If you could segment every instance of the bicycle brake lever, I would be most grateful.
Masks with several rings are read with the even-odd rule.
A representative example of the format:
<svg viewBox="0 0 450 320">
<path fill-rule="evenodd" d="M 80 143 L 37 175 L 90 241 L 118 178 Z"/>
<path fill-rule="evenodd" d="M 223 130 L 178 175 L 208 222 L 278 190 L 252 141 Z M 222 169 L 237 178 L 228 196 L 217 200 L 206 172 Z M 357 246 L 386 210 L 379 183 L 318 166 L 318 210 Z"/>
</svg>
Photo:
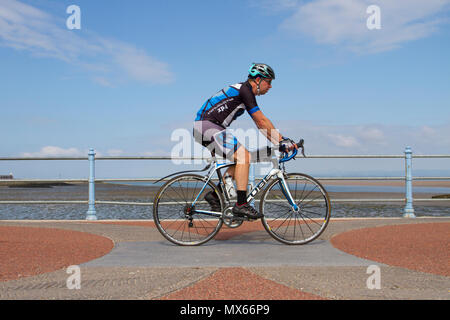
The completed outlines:
<svg viewBox="0 0 450 320">
<path fill-rule="evenodd" d="M 304 151 L 304 139 L 299 139 L 301 140 L 297 143 L 297 147 L 301 149 L 301 154 L 302 152 L 303 157 L 306 157 Z"/>
<path fill-rule="evenodd" d="M 282 151 L 280 147 L 279 151 L 283 153 L 283 158 L 296 159 L 297 152 L 294 152 L 295 151 L 296 151 L 295 149 L 293 150 L 294 153 L 291 157 L 287 156 L 289 155 L 289 151 L 283 150 Z M 307 157 L 306 156 L 304 152 L 304 139 L 300 139 L 300 141 L 294 145 L 298 146 L 297 147 L 297 149 L 301 149 L 301 154 L 302 152 L 303 157 Z"/>
</svg>

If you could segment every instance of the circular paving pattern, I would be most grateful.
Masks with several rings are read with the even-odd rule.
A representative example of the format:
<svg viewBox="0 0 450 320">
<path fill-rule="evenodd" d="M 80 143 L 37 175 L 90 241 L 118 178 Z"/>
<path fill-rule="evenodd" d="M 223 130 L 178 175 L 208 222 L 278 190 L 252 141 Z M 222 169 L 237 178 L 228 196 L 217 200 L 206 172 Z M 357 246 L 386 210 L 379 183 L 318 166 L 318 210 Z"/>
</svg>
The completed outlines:
<svg viewBox="0 0 450 320">
<path fill-rule="evenodd" d="M 210 276 L 190 286 L 163 297 L 163 300 L 262 300 L 323 300 L 320 296 L 300 291 L 261 277 L 243 268 L 236 267 L 230 268 L 222 268 Z"/>
<path fill-rule="evenodd" d="M 102 256 L 111 251 L 114 246 L 113 241 L 104 237 L 83 232 L 46 228 L 4 226 L 0 226 L 0 281 L 12 280 L 53 271 L 72 265 L 77 265 Z"/>
<path fill-rule="evenodd" d="M 332 245 L 338 249 L 348 253 L 359 257 L 389 265 L 401 267 L 417 271 L 447 276 L 450 276 L 450 223 L 422 223 L 418 224 L 394 225 L 360 229 L 348 231 L 334 236 L 331 240 Z"/>
<path fill-rule="evenodd" d="M 330 241 L 335 248 L 358 257 L 385 264 L 437 275 L 450 276 L 449 254 L 450 250 L 450 222 L 437 222 L 435 223 L 413 223 L 372 227 L 347 231 L 333 236 Z M 0 226 L 0 281 L 12 280 L 58 270 L 71 265 L 77 265 L 100 257 L 110 252 L 114 246 L 114 242 L 106 237 L 84 232 L 51 228 Z M 213 299 L 217 300 L 226 299 L 238 300 L 243 299 L 259 300 L 282 299 L 321 299 L 321 297 L 293 288 L 262 277 L 243 267 L 221 267 L 215 273 L 160 298 L 165 299 Z M 250 223 L 236 229 L 224 228 L 218 236 L 219 240 L 231 239 L 244 233 L 250 233 L 263 229 L 260 223 Z M 152 222 L 124 222 L 118 224 L 154 227 Z"/>
</svg>

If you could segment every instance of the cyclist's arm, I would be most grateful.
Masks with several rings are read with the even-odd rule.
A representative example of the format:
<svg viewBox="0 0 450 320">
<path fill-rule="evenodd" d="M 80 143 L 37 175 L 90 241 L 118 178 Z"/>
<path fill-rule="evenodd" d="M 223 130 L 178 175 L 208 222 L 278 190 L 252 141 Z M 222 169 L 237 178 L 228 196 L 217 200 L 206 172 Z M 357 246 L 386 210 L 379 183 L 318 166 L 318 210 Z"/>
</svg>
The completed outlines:
<svg viewBox="0 0 450 320">
<path fill-rule="evenodd" d="M 281 140 L 283 139 L 282 136 L 272 123 L 262 112 L 263 111 L 258 110 L 251 115 L 256 125 L 267 139 L 273 143 L 273 144 L 278 145 Z"/>
</svg>

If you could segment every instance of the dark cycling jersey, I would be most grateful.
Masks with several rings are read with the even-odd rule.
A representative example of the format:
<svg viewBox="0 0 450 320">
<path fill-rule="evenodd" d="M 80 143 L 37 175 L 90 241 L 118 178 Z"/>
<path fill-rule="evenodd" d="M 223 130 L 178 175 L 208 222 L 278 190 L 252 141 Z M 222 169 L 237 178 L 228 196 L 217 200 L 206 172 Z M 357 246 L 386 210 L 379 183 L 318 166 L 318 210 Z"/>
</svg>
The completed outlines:
<svg viewBox="0 0 450 320">
<path fill-rule="evenodd" d="M 207 120 L 226 128 L 238 117 L 243 114 L 245 109 L 251 115 L 257 111 L 260 110 L 257 104 L 255 96 L 253 93 L 250 83 L 247 81 L 245 82 L 231 85 L 223 89 L 207 100 L 200 109 L 197 114 L 196 121 Z"/>
</svg>

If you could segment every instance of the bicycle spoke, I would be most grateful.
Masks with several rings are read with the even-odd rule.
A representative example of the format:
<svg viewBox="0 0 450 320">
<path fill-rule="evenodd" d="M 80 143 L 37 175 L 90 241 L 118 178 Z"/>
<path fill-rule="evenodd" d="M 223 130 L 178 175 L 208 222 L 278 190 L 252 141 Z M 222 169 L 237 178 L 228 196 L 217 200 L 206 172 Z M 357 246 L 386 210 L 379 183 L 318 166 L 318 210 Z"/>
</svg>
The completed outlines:
<svg viewBox="0 0 450 320">
<path fill-rule="evenodd" d="M 195 187 L 193 189 L 193 193 L 191 199 L 195 199 L 197 192 L 196 194 L 196 190 L 198 182 L 197 180 Z"/>
<path fill-rule="evenodd" d="M 278 225 L 277 229 L 274 231 L 278 231 L 279 228 L 283 226 L 283 225 L 287 220 L 289 218 L 286 218 L 282 223 Z M 286 211 L 286 213 L 289 213 L 289 211 Z M 278 219 L 277 217 L 275 220 L 274 218 L 274 221 Z"/>
<path fill-rule="evenodd" d="M 177 223 L 179 224 L 178 226 L 173 233 L 172 236 L 176 234 L 180 229 L 182 226 L 184 231 L 184 224 L 182 223 Z M 183 230 L 182 233 L 183 235 Z"/>
<path fill-rule="evenodd" d="M 323 195 L 319 194 L 316 198 L 309 199 L 306 203 L 303 203 L 303 201 L 299 201 L 295 204 L 300 205 L 303 207 L 307 206 L 311 203 L 315 202 L 319 199 L 323 198 Z"/>
<path fill-rule="evenodd" d="M 171 186 L 170 185 L 170 189 L 174 191 L 175 193 L 179 194 L 178 191 Z M 169 199 L 173 200 L 173 201 L 178 203 L 179 201 L 172 197 L 169 197 Z M 182 205 L 184 205 L 183 202 Z"/>
<path fill-rule="evenodd" d="M 212 238 L 219 230 L 222 224 L 221 217 L 197 213 L 196 210 L 211 211 L 212 206 L 202 198 L 209 192 L 214 191 L 214 185 L 210 183 L 205 184 L 203 177 L 189 174 L 185 174 L 171 179 L 166 184 L 162 186 L 155 200 L 153 216 L 159 231 L 170 241 L 180 245 L 195 245 L 203 243 Z M 220 198 L 220 204 L 222 207 L 222 201 Z M 196 199 L 195 206 L 192 205 Z"/>
<path fill-rule="evenodd" d="M 288 192 L 284 193 L 279 181 L 274 181 L 266 190 L 261 203 L 261 209 L 264 215 L 263 224 L 268 232 L 276 239 L 282 242 L 290 244 L 302 244 L 313 240 L 322 232 L 328 222 L 329 210 L 327 197 L 319 183 L 312 178 L 302 174 L 292 174 L 285 177 L 286 185 L 294 201 L 298 208 L 292 207 L 289 203 L 287 197 Z"/>
<path fill-rule="evenodd" d="M 290 214 L 289 217 L 288 223 L 286 229 L 285 227 L 284 236 L 285 238 L 286 233 L 289 229 L 290 223 L 292 219 L 292 214 Z M 295 228 L 295 223 L 294 225 L 294 230 Z"/>
</svg>

